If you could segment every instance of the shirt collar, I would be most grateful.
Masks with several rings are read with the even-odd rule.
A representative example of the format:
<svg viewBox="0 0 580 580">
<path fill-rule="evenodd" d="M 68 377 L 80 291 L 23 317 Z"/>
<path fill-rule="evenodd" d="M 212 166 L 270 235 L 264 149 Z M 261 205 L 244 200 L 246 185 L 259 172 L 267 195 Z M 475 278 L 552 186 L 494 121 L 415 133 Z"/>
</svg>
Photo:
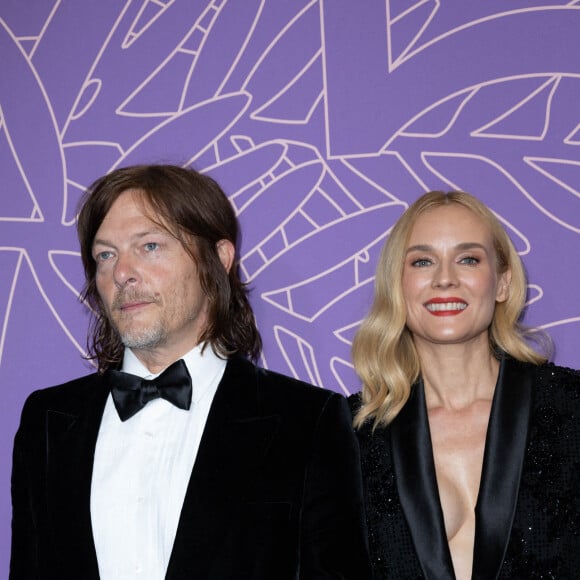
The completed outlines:
<svg viewBox="0 0 580 580">
<path fill-rule="evenodd" d="M 205 343 L 200 343 L 187 353 L 181 357 L 185 362 L 191 377 L 193 386 L 193 402 L 198 401 L 218 374 L 223 374 L 227 361 L 217 356 L 209 344 Z M 125 348 L 123 362 L 121 370 L 144 378 L 151 379 L 162 373 L 152 374 L 142 362 L 137 357 L 130 348 Z"/>
</svg>

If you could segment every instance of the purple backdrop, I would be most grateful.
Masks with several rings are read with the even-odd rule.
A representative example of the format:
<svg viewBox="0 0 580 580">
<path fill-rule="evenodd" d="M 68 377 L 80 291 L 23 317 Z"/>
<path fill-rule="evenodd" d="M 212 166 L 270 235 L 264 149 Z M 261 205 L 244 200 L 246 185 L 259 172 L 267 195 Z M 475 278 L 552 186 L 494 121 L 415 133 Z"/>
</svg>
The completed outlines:
<svg viewBox="0 0 580 580">
<path fill-rule="evenodd" d="M 531 284 L 527 323 L 547 327 L 556 341 L 556 362 L 580 367 L 577 343 L 580 332 L 578 255 L 580 226 L 580 2 L 517 0 L 489 0 L 406 1 L 402 0 L 139 0 L 131 1 L 3 0 L 0 6 L 0 380 L 3 400 L 0 412 L 0 578 L 8 575 L 11 446 L 23 401 L 30 391 L 92 372 L 83 359 L 87 318 L 77 298 L 83 281 L 74 226 L 76 203 L 86 185 L 116 166 L 152 161 L 190 164 L 213 175 L 229 194 L 242 222 L 241 263 L 265 341 L 263 365 L 346 394 L 359 389 L 349 358 L 351 339 L 371 300 L 373 274 L 379 249 L 389 228 L 409 202 L 428 189 L 464 189 L 477 195 L 499 215 L 527 264 Z"/>
</svg>

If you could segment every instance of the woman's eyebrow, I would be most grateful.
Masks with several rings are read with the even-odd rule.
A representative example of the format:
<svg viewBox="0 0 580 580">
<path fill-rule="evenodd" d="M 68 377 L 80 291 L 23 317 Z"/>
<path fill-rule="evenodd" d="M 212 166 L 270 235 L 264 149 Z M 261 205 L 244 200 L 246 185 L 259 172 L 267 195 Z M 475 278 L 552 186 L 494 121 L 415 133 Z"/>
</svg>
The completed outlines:
<svg viewBox="0 0 580 580">
<path fill-rule="evenodd" d="M 429 252 L 433 250 L 433 247 L 429 245 L 423 244 L 420 244 L 409 247 L 406 251 L 407 254 L 412 252 L 414 251 L 425 252 Z"/>
<path fill-rule="evenodd" d="M 462 251 L 464 250 L 479 249 L 486 251 L 486 247 L 482 244 L 477 242 L 463 242 L 455 246 L 455 249 Z M 414 251 L 423 252 L 429 252 L 434 250 L 433 246 L 425 244 L 419 244 L 409 247 L 406 251 L 407 254 Z"/>
</svg>

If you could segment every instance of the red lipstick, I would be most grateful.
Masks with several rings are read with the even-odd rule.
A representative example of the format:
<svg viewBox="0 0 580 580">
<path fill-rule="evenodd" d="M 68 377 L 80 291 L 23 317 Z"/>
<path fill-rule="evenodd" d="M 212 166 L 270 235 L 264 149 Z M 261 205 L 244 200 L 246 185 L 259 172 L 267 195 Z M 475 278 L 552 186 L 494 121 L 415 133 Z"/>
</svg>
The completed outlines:
<svg viewBox="0 0 580 580">
<path fill-rule="evenodd" d="M 435 316 L 454 316 L 459 314 L 465 310 L 468 306 L 466 301 L 457 297 L 435 297 L 426 302 L 424 305 L 429 312 Z"/>
</svg>

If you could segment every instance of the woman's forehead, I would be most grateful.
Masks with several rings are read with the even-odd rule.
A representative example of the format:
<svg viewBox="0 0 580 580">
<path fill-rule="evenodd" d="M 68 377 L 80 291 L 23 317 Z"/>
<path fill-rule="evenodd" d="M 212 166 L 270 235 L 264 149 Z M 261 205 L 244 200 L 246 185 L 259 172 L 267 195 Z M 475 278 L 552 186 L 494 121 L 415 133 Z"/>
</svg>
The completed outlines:
<svg viewBox="0 0 580 580">
<path fill-rule="evenodd" d="M 418 215 L 410 229 L 408 245 L 413 245 L 417 243 L 431 243 L 440 239 L 453 239 L 461 243 L 475 242 L 482 243 L 492 243 L 492 230 L 485 219 L 468 208 L 458 204 L 450 204 L 429 209 Z"/>
</svg>

